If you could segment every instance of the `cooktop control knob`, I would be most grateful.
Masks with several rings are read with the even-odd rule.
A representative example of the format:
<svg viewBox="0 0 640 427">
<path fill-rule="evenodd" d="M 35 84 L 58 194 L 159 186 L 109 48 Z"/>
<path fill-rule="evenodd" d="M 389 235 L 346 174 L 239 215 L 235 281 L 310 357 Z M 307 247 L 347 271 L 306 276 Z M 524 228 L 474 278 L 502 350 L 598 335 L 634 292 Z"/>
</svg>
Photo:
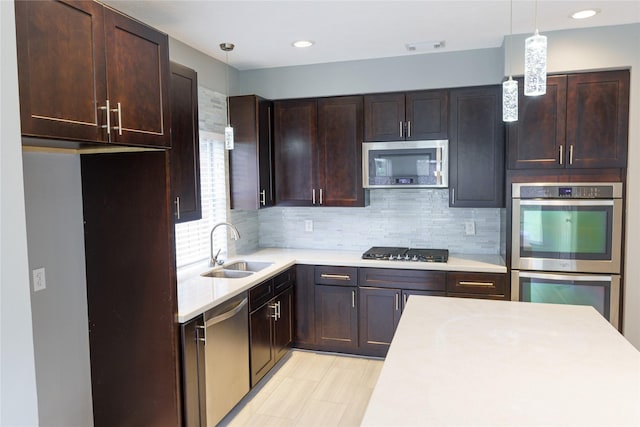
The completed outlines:
<svg viewBox="0 0 640 427">
<path fill-rule="evenodd" d="M 418 261 L 418 259 L 416 255 L 415 254 L 411 260 L 414 261 Z"/>
</svg>

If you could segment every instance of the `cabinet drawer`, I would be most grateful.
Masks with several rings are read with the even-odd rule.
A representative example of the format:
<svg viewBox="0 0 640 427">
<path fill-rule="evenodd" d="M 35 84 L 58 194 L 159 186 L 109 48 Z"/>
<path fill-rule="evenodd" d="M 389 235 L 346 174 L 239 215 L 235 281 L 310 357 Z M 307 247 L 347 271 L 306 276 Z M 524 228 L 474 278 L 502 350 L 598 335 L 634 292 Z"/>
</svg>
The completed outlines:
<svg viewBox="0 0 640 427">
<path fill-rule="evenodd" d="M 449 272 L 447 275 L 447 291 L 455 293 L 478 294 L 505 295 L 505 290 L 506 274 L 478 273 L 469 273 Z"/>
<path fill-rule="evenodd" d="M 359 272 L 358 285 L 363 286 L 386 288 L 395 288 L 415 290 L 445 291 L 446 273 L 441 271 L 410 270 L 394 269 L 366 268 L 360 268 Z"/>
<path fill-rule="evenodd" d="M 291 268 L 279 274 L 272 279 L 273 281 L 274 294 L 276 295 L 293 285 L 295 281 L 295 268 Z"/>
<path fill-rule="evenodd" d="M 355 267 L 320 266 L 319 266 L 315 266 L 315 283 L 319 284 L 341 286 L 357 286 L 358 269 Z"/>
<path fill-rule="evenodd" d="M 273 279 L 270 279 L 250 289 L 249 294 L 249 310 L 254 311 L 272 298 L 274 294 Z"/>
</svg>

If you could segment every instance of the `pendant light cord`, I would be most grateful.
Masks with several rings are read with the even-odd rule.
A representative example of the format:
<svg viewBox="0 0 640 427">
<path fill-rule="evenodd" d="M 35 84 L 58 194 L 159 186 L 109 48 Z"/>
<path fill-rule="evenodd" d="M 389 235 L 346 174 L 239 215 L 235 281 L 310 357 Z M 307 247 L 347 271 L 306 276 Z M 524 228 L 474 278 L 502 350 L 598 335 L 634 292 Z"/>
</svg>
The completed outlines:
<svg viewBox="0 0 640 427">
<path fill-rule="evenodd" d="M 227 122 L 227 126 L 231 126 L 230 121 L 230 104 L 229 99 L 230 95 L 229 74 L 229 69 L 228 50 L 225 50 L 226 60 L 225 66 L 226 78 L 226 91 L 227 93 L 226 102 Z"/>
<path fill-rule="evenodd" d="M 512 41 L 513 31 L 513 0 L 510 0 L 510 35 L 508 44 L 507 48 L 508 66 L 509 77 L 511 78 L 511 68 L 512 70 L 511 63 L 511 58 L 512 54 L 511 50 L 513 39 Z"/>
</svg>

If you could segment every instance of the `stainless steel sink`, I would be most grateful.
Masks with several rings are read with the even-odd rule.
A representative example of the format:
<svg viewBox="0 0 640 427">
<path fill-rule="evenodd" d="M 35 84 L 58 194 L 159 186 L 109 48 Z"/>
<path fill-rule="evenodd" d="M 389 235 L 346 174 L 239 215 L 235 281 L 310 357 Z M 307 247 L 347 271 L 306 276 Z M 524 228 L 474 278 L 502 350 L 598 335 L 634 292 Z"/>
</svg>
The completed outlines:
<svg viewBox="0 0 640 427">
<path fill-rule="evenodd" d="M 225 265 L 222 267 L 226 270 L 233 270 L 239 272 L 257 272 L 262 270 L 272 265 L 272 262 L 268 262 L 248 261 L 240 260 L 242 261 L 236 261 Z"/>
<path fill-rule="evenodd" d="M 254 273 L 253 271 L 240 271 L 236 269 L 228 269 L 225 268 L 221 269 L 214 269 L 200 275 L 204 277 L 221 278 L 227 278 L 229 279 L 246 277 Z"/>
</svg>

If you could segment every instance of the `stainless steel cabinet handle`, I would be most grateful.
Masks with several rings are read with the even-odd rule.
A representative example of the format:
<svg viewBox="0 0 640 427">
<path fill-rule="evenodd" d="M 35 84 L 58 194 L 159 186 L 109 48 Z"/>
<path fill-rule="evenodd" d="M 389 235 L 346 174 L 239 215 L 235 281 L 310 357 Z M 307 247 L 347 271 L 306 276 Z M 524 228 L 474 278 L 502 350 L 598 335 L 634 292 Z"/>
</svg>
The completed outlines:
<svg viewBox="0 0 640 427">
<path fill-rule="evenodd" d="M 399 309 L 399 295 L 397 292 L 395 295 L 395 310 L 398 311 Z"/>
<path fill-rule="evenodd" d="M 276 304 L 276 309 L 277 319 L 280 319 L 281 317 L 281 301 L 278 301 Z"/>
<path fill-rule="evenodd" d="M 105 103 L 105 106 L 99 107 L 99 110 L 105 110 L 106 112 L 106 125 L 102 125 L 101 128 L 103 128 L 107 130 L 107 134 L 110 140 L 111 123 L 110 118 L 111 109 L 110 111 L 110 101 L 107 99 Z"/>
<path fill-rule="evenodd" d="M 348 275 L 331 274 L 325 273 L 323 273 L 319 276 L 322 278 L 328 279 L 343 280 L 347 281 L 351 280 L 350 276 Z"/>
<path fill-rule="evenodd" d="M 451 192 L 451 203 L 452 205 L 455 204 L 455 189 L 456 188 L 452 187 Z"/>
<path fill-rule="evenodd" d="M 115 112 L 117 112 L 118 121 L 118 125 L 113 127 L 114 130 L 118 130 L 118 135 L 122 135 L 122 118 L 121 120 L 122 113 L 121 108 L 121 104 L 119 101 L 117 104 L 117 108 L 109 110 Z"/>
<path fill-rule="evenodd" d="M 401 120 L 399 123 L 399 134 L 400 138 L 403 138 L 403 123 Z"/>
<path fill-rule="evenodd" d="M 411 136 L 411 121 L 408 121 L 407 124 L 407 138 L 410 138 Z"/>
<path fill-rule="evenodd" d="M 561 166 L 563 163 L 563 145 L 560 145 L 559 150 L 559 162 Z"/>
<path fill-rule="evenodd" d="M 314 205 L 316 204 L 315 189 L 312 189 L 312 204 Z"/>
<path fill-rule="evenodd" d="M 356 294 L 355 290 L 352 290 L 352 308 L 355 308 L 355 294 Z"/>
<path fill-rule="evenodd" d="M 175 202 L 174 202 L 176 206 L 176 211 L 175 215 L 177 219 L 180 219 L 180 198 L 181 197 L 177 196 Z"/>
<path fill-rule="evenodd" d="M 319 204 L 322 205 L 323 203 L 323 190 L 321 187 L 319 190 Z"/>
<path fill-rule="evenodd" d="M 569 148 L 569 165 L 572 165 L 573 163 L 573 145 L 571 144 Z"/>
<path fill-rule="evenodd" d="M 264 190 L 260 191 L 260 203 L 262 206 L 266 206 L 266 191 L 263 189 Z"/>
<path fill-rule="evenodd" d="M 270 317 L 276 320 L 278 319 L 277 306 L 277 304 L 275 303 L 269 305 L 269 308 L 274 310 L 273 311 L 272 314 L 271 313 L 269 317 Z"/>
<path fill-rule="evenodd" d="M 206 327 L 203 325 L 196 325 L 195 334 L 195 340 L 204 342 L 206 345 Z M 202 330 L 202 332 L 203 336 L 201 338 L 199 331 Z"/>
<path fill-rule="evenodd" d="M 496 285 L 492 282 L 483 282 L 465 281 L 461 281 L 457 283 L 461 286 L 485 287 L 493 287 Z"/>
<path fill-rule="evenodd" d="M 403 305 L 406 306 L 408 298 L 408 296 L 409 295 L 405 294 L 403 296 Z"/>
</svg>

